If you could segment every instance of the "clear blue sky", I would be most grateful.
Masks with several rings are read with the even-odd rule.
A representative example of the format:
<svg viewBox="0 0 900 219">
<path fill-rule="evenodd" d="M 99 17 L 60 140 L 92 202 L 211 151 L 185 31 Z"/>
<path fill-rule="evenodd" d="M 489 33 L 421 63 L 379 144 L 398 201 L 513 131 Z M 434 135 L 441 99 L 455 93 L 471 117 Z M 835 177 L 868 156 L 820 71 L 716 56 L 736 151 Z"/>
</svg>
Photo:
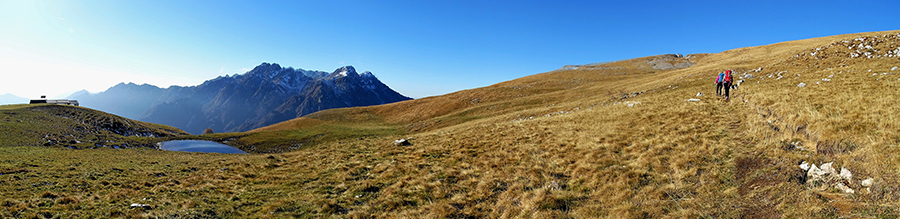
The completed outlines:
<svg viewBox="0 0 900 219">
<path fill-rule="evenodd" d="M 221 75 L 243 73 L 264 61 L 303 69 L 331 71 L 345 65 L 352 65 L 361 71 L 370 71 L 399 93 L 418 98 L 485 86 L 529 75 L 550 71 L 567 64 L 581 64 L 671 53 L 713 53 L 736 48 L 840 34 L 900 29 L 900 1 L 500 1 L 496 0 L 396 1 L 387 0 L 369 1 L 318 0 L 314 1 L 161 1 L 117 0 L 95 1 L 48 1 L 0 0 L 0 94 L 9 93 L 31 98 L 44 94 L 55 96 L 82 89 L 99 92 L 120 82 L 148 83 L 163 87 L 174 85 L 191 86 Z"/>
</svg>

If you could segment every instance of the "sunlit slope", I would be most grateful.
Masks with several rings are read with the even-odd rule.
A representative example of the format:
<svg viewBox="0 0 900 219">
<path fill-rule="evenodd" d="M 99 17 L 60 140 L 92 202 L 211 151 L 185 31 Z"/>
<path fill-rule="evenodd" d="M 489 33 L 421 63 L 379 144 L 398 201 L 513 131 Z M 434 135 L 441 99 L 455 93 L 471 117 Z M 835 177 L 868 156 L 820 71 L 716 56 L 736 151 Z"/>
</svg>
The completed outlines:
<svg viewBox="0 0 900 219">
<path fill-rule="evenodd" d="M 188 135 L 184 131 L 168 126 L 137 121 L 86 108 L 62 105 L 44 104 L 32 105 L 22 104 L 0 106 L 0 146 L 45 146 L 79 148 L 116 147 L 126 148 L 143 146 L 152 147 L 159 137 L 171 137 L 183 135 Z"/>
<path fill-rule="evenodd" d="M 412 147 L 394 147 L 388 139 L 347 140 L 289 154 L 301 164 L 326 168 L 308 170 L 309 177 L 328 173 L 343 186 L 325 193 L 294 192 L 310 199 L 328 199 L 352 213 L 377 213 L 386 216 L 408 215 L 473 216 L 603 216 L 658 217 L 663 216 L 718 217 L 757 216 L 822 217 L 832 215 L 896 215 L 897 197 L 897 145 L 896 94 L 900 70 L 890 70 L 900 63 L 895 51 L 900 45 L 896 31 L 835 36 L 730 50 L 720 53 L 689 56 L 696 65 L 684 69 L 656 70 L 643 66 L 650 57 L 613 63 L 591 68 L 543 73 L 487 87 L 387 105 L 325 111 L 256 131 L 313 127 L 315 123 L 350 124 L 378 123 L 402 127 L 415 139 Z M 830 162 L 853 173 L 852 179 L 841 183 L 857 191 L 853 194 L 840 193 L 833 182 L 808 182 L 798 165 L 802 160 L 819 165 Z M 726 68 L 748 77 L 729 102 L 714 96 L 713 76 Z M 331 181 L 326 177 L 306 185 L 312 188 L 321 188 Z M 875 186 L 864 187 L 859 182 L 871 177 Z M 873 57 L 851 57 L 860 51 Z M 700 102 L 686 102 L 690 98 L 699 98 Z M 341 175 L 354 176 L 350 182 Z"/>
<path fill-rule="evenodd" d="M 842 68 L 859 68 L 864 71 L 874 68 L 877 73 L 887 73 L 899 57 L 863 58 L 850 58 L 850 49 L 836 50 L 850 45 L 857 37 L 883 35 L 891 32 L 843 35 L 787 42 L 764 46 L 735 49 L 720 53 L 690 55 L 685 59 L 698 64 L 686 69 L 664 70 L 651 69 L 646 62 L 657 57 L 647 57 L 617 62 L 576 70 L 548 72 L 501 83 L 487 87 L 461 91 L 445 95 L 370 107 L 345 108 L 321 111 L 305 117 L 262 128 L 255 131 L 300 129 L 330 123 L 358 125 L 365 124 L 392 125 L 411 132 L 430 130 L 479 119 L 500 117 L 512 119 L 544 115 L 566 109 L 558 104 L 593 107 L 597 105 L 613 103 L 625 96 L 632 97 L 636 93 L 661 91 L 671 89 L 680 83 L 697 81 L 702 76 L 709 84 L 694 89 L 698 92 L 713 92 L 712 80 L 716 73 L 728 69 L 736 69 L 737 75 L 750 74 L 757 76 L 747 80 L 754 83 L 761 79 L 761 87 L 784 88 L 764 91 L 779 91 L 783 93 L 794 93 L 794 90 L 779 86 L 783 83 L 796 82 L 816 83 Z M 896 43 L 878 43 L 880 48 L 872 48 L 884 54 L 895 51 Z M 783 70 L 782 77 L 789 79 L 769 83 L 758 77 L 773 75 L 775 79 Z M 829 54 L 821 59 L 811 58 L 808 53 L 814 53 L 816 48 L 823 50 L 818 56 Z M 838 80 L 830 85 L 859 85 L 846 80 Z M 833 93 L 840 89 L 828 89 Z M 825 52 L 824 47 L 832 48 Z"/>
<path fill-rule="evenodd" d="M 566 103 L 580 100 L 597 99 L 607 100 L 611 97 L 646 91 L 656 81 L 664 81 L 663 79 L 675 77 L 676 72 L 652 69 L 646 62 L 659 57 L 647 57 L 613 63 L 598 67 L 587 68 L 583 70 L 555 71 L 526 77 L 482 88 L 460 91 L 449 94 L 377 106 L 335 109 L 322 111 L 300 118 L 255 130 L 253 132 L 298 129 L 320 125 L 324 123 L 365 124 L 375 123 L 393 125 L 411 132 L 430 130 L 455 125 L 474 120 L 502 116 L 524 117 L 539 116 L 564 109 L 554 104 Z M 690 59 L 678 58 L 672 62 L 689 62 Z"/>
<path fill-rule="evenodd" d="M 699 64 L 686 69 L 664 70 L 653 69 L 647 62 L 664 56 L 653 56 L 616 62 L 574 70 L 549 72 L 525 77 L 481 88 L 460 91 L 449 94 L 377 106 L 325 110 L 297 119 L 258 129 L 253 131 L 274 130 L 288 130 L 319 125 L 323 122 L 356 124 L 360 122 L 396 125 L 408 131 L 420 131 L 449 126 L 476 119 L 520 112 L 543 105 L 556 103 L 595 99 L 607 100 L 611 97 L 620 97 L 625 94 L 663 89 L 687 77 L 704 73 L 711 78 L 716 73 L 728 69 L 747 71 L 768 65 L 790 57 L 801 51 L 842 38 L 851 38 L 859 34 L 845 35 L 786 42 L 770 45 L 736 49 L 714 54 L 695 54 L 669 62 L 676 63 L 685 60 Z M 549 114 L 553 110 L 541 109 Z"/>
</svg>

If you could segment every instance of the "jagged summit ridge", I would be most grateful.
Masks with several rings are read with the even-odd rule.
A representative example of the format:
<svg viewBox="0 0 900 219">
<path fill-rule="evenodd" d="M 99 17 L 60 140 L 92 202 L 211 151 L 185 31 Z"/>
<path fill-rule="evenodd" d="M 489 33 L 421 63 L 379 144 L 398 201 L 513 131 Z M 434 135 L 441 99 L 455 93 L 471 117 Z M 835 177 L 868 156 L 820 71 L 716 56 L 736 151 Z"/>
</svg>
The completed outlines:
<svg viewBox="0 0 900 219">
<path fill-rule="evenodd" d="M 366 70 L 361 76 L 353 66 L 343 66 L 330 73 L 322 71 L 306 70 L 300 68 L 284 67 L 276 63 L 264 62 L 245 73 L 228 76 L 222 76 L 208 80 L 199 85 L 187 87 L 172 86 L 164 89 L 152 85 L 120 84 L 98 94 L 82 94 L 77 97 L 85 106 L 144 121 L 171 125 L 192 133 L 199 133 L 208 128 L 221 132 L 246 131 L 294 118 L 321 110 L 334 108 L 376 105 L 412 99 L 391 89 Z"/>
<path fill-rule="evenodd" d="M 288 77 L 297 77 L 304 76 L 311 79 L 334 78 L 351 76 L 350 77 L 360 76 L 373 77 L 375 76 L 370 71 L 366 71 L 361 74 L 359 74 L 355 68 L 349 65 L 338 68 L 330 73 L 324 71 L 312 70 L 306 70 L 301 68 L 283 67 L 276 63 L 270 63 L 264 62 L 244 74 L 257 77 L 261 77 L 274 78 L 279 76 Z M 241 74 L 237 74 L 232 77 L 241 77 Z"/>
<path fill-rule="evenodd" d="M 345 66 L 335 70 L 335 71 L 328 75 L 328 78 L 332 78 L 347 77 L 358 77 L 359 75 L 356 70 L 353 66 Z"/>
</svg>

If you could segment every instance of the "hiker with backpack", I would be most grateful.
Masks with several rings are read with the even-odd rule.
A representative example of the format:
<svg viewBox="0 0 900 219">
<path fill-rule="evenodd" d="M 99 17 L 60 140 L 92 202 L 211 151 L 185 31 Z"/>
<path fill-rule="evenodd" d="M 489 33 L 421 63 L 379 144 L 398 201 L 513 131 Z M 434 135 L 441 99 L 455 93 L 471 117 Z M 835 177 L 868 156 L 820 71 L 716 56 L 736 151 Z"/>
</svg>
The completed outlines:
<svg viewBox="0 0 900 219">
<path fill-rule="evenodd" d="M 725 100 L 728 100 L 730 95 L 729 91 L 732 85 L 732 70 L 726 70 L 724 74 L 723 81 L 724 90 Z"/>
<path fill-rule="evenodd" d="M 722 72 L 720 73 L 719 73 L 715 81 L 716 87 L 716 94 L 717 96 L 721 96 L 722 94 L 723 83 L 724 75 L 726 73 Z"/>
</svg>

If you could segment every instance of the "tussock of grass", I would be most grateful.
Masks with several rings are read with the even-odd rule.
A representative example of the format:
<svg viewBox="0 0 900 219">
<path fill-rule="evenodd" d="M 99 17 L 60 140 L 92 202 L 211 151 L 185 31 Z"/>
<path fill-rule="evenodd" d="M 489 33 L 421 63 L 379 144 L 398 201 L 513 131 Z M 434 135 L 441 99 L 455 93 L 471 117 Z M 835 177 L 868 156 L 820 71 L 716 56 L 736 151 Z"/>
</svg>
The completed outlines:
<svg viewBox="0 0 900 219">
<path fill-rule="evenodd" d="M 895 99 L 900 71 L 887 74 L 900 58 L 851 58 L 845 46 L 833 46 L 815 55 L 808 54 L 842 41 L 898 33 L 894 31 L 818 38 L 690 56 L 694 66 L 672 70 L 654 70 L 647 63 L 653 56 L 574 70 L 548 72 L 477 89 L 379 106 L 328 110 L 251 132 L 204 135 L 194 137 L 233 141 L 257 151 L 294 151 L 269 155 L 235 155 L 193 154 L 144 150 L 68 150 L 27 147 L 3 148 L 0 180 L 11 184 L 2 187 L 4 217 L 49 216 L 68 217 L 72 211 L 100 217 L 126 216 L 135 217 L 227 217 L 546 218 L 580 217 L 645 218 L 679 217 L 690 218 L 749 218 L 896 217 L 900 205 L 898 127 Z M 799 161 L 820 164 L 833 161 L 836 168 L 846 168 L 853 172 L 853 179 L 846 184 L 857 192 L 849 195 L 826 183 L 807 182 Z M 752 74 L 727 102 L 714 96 L 714 74 L 726 69 Z M 152 210 L 129 209 L 124 206 L 146 197 L 151 198 Z M 876 44 L 874 49 L 882 51 L 900 46 L 897 40 Z M 411 138 L 412 146 L 394 146 L 393 139 Z M 876 182 L 866 190 L 859 182 L 871 176 Z M 685 102 L 702 91 L 701 102 Z M 781 79 L 767 77 L 785 71 Z"/>
</svg>

